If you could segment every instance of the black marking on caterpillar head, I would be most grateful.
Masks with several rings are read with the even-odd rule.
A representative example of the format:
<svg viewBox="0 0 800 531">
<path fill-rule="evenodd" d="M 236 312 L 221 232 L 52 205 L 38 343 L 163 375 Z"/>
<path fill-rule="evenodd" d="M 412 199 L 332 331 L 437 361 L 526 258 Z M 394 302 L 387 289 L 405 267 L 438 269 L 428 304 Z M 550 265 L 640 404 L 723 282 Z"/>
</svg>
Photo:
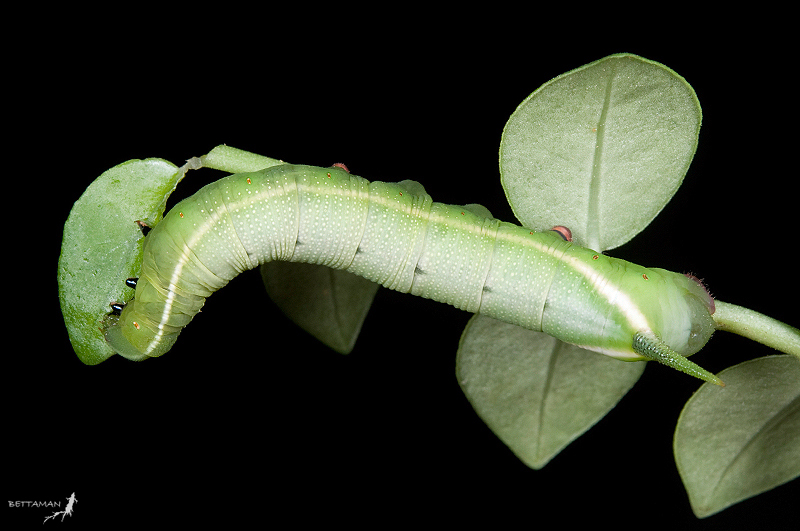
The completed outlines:
<svg viewBox="0 0 800 531">
<path fill-rule="evenodd" d="M 111 314 L 116 315 L 120 315 L 126 304 L 117 302 L 113 302 L 109 305 L 111 308 Z"/>
<path fill-rule="evenodd" d="M 125 280 L 126 287 L 127 286 L 135 289 L 138 281 L 138 277 L 132 277 Z"/>
</svg>

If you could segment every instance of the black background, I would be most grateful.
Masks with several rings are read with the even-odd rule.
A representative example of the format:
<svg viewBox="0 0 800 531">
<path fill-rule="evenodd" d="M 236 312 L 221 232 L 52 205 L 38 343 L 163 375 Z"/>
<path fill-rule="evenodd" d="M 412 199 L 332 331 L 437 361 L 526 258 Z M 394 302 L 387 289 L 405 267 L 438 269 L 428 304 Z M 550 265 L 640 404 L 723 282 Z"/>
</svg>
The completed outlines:
<svg viewBox="0 0 800 531">
<path fill-rule="evenodd" d="M 173 18 L 145 11 L 110 14 L 90 23 L 71 11 L 57 32 L 39 32 L 47 47 L 18 42 L 8 83 L 16 95 L 6 101 L 14 140 L 6 154 L 6 175 L 22 188 L 6 203 L 19 209 L 7 219 L 6 304 L 14 307 L 4 318 L 8 346 L 2 371 L 6 444 L 2 478 L 5 500 L 62 500 L 76 492 L 75 514 L 57 525 L 268 524 L 289 518 L 294 524 L 365 523 L 378 529 L 393 521 L 458 524 L 472 522 L 584 525 L 608 522 L 621 529 L 663 522 L 668 527 L 720 529 L 776 529 L 797 518 L 798 481 L 701 520 L 693 517 L 672 457 L 672 432 L 681 408 L 700 383 L 662 367 L 652 366 L 616 409 L 540 471 L 529 470 L 487 429 L 461 393 L 454 375 L 455 349 L 469 314 L 429 301 L 381 289 L 354 352 L 343 357 L 317 344 L 272 308 L 256 273 L 243 275 L 213 296 L 168 356 L 136 364 L 116 356 L 95 368 L 82 365 L 72 351 L 59 309 L 55 273 L 64 221 L 85 187 L 106 169 L 131 158 L 160 157 L 179 164 L 222 143 L 289 161 L 326 166 L 338 161 L 370 180 L 419 179 L 435 200 L 456 204 L 482 202 L 500 219 L 513 220 L 498 179 L 497 152 L 503 125 L 519 103 L 542 82 L 611 53 L 626 51 L 665 63 L 694 86 L 705 112 L 699 149 L 681 190 L 645 232 L 611 254 L 646 265 L 696 273 L 721 300 L 744 305 L 797 325 L 797 314 L 789 305 L 798 295 L 792 228 L 797 227 L 794 155 L 798 124 L 791 68 L 795 46 L 782 42 L 780 31 L 746 32 L 758 23 L 743 18 L 704 35 L 701 23 L 677 19 L 671 29 L 649 29 L 645 20 L 634 19 L 644 31 L 629 35 L 594 26 L 577 27 L 552 18 L 520 22 L 510 11 L 493 23 L 478 13 L 431 19 L 428 14 L 388 13 L 370 21 L 332 10 L 320 23 L 218 8 Z M 694 360 L 713 371 L 772 352 L 738 336 L 718 334 Z M 38 526 L 49 510 L 5 507 L 4 516 Z M 187 195 L 218 175 L 207 171 L 190 173 L 176 194 Z"/>
</svg>

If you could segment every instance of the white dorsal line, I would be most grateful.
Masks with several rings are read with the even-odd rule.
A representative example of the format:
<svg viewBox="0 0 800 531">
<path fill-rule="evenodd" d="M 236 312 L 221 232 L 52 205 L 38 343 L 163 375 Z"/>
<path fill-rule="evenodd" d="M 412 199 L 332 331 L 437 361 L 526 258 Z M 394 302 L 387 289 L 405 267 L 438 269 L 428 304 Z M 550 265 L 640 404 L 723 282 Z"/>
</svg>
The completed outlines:
<svg viewBox="0 0 800 531">
<path fill-rule="evenodd" d="M 235 201 L 228 205 L 224 202 L 217 205 L 214 211 L 198 228 L 191 239 L 186 242 L 184 252 L 178 261 L 170 278 L 163 310 L 157 326 L 157 331 L 145 351 L 145 355 L 155 350 L 164 334 L 164 329 L 176 297 L 176 288 L 184 266 L 188 261 L 191 250 L 194 246 L 219 220 L 223 213 L 228 213 L 230 208 L 237 207 L 242 203 L 253 203 L 252 197 L 246 195 L 240 203 Z M 635 330 L 641 331 L 650 329 L 646 319 L 630 298 L 615 285 L 609 282 L 588 264 L 584 263 L 577 257 L 561 255 L 560 260 L 580 274 L 610 303 L 614 303 L 621 308 Z M 534 240 L 506 233 L 496 233 L 495 237 L 502 237 L 524 245 L 533 246 L 541 252 L 552 252 L 552 248 Z M 369 203 L 378 203 L 382 207 L 396 208 L 397 204 L 394 198 L 370 194 Z M 325 188 L 324 195 L 332 196 L 351 197 L 352 193 L 348 187 Z M 298 193 L 310 191 L 320 193 L 320 187 L 295 180 Z M 458 228 L 475 233 L 483 233 L 483 224 L 464 224 Z M 453 225 L 451 219 L 429 213 L 429 222 Z M 281 197 L 276 195 L 269 198 Z M 220 213 L 220 208 L 225 210 Z"/>
</svg>

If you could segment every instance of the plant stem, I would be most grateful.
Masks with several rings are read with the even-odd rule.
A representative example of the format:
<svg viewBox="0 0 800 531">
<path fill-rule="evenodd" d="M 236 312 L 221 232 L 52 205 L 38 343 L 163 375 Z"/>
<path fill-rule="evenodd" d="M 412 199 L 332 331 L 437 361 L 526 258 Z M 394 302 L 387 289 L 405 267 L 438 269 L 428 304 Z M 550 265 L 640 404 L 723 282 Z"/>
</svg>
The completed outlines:
<svg viewBox="0 0 800 531">
<path fill-rule="evenodd" d="M 777 320 L 747 308 L 715 300 L 715 312 L 712 316 L 716 324 L 717 329 L 735 333 L 794 356 L 800 357 L 800 330 Z"/>
<path fill-rule="evenodd" d="M 225 145 L 221 145 L 216 147 L 206 155 L 200 157 L 203 167 L 225 171 L 231 173 L 236 173 L 257 171 L 262 169 L 280 164 L 282 164 L 282 161 L 259 155 Z"/>
</svg>

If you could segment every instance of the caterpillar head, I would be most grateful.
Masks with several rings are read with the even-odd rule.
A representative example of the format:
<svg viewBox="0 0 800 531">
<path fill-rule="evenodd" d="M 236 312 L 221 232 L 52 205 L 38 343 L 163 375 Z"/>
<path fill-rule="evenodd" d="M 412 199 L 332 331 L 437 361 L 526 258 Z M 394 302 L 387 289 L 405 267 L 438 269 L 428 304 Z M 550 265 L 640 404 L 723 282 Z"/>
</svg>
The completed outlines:
<svg viewBox="0 0 800 531">
<path fill-rule="evenodd" d="M 134 298 L 126 304 L 112 304 L 116 314 L 109 315 L 104 321 L 104 332 L 105 338 L 113 350 L 125 358 L 135 361 L 143 360 L 149 357 L 159 356 L 167 352 L 175 342 L 182 328 L 191 318 L 179 313 L 174 314 L 171 322 L 158 327 L 148 315 L 154 314 L 153 310 L 148 311 L 148 300 L 152 300 L 154 287 L 145 277 L 141 279 L 128 279 L 127 283 L 135 287 L 138 298 Z"/>
<path fill-rule="evenodd" d="M 123 308 L 119 316 L 110 316 L 106 320 L 105 338 L 109 344 L 118 354 L 132 361 L 140 361 L 152 357 L 159 356 L 169 350 L 177 338 L 179 332 L 165 335 L 158 342 L 153 339 L 159 336 L 158 331 L 153 329 L 149 320 L 136 317 L 136 300 L 134 299 Z"/>
</svg>

